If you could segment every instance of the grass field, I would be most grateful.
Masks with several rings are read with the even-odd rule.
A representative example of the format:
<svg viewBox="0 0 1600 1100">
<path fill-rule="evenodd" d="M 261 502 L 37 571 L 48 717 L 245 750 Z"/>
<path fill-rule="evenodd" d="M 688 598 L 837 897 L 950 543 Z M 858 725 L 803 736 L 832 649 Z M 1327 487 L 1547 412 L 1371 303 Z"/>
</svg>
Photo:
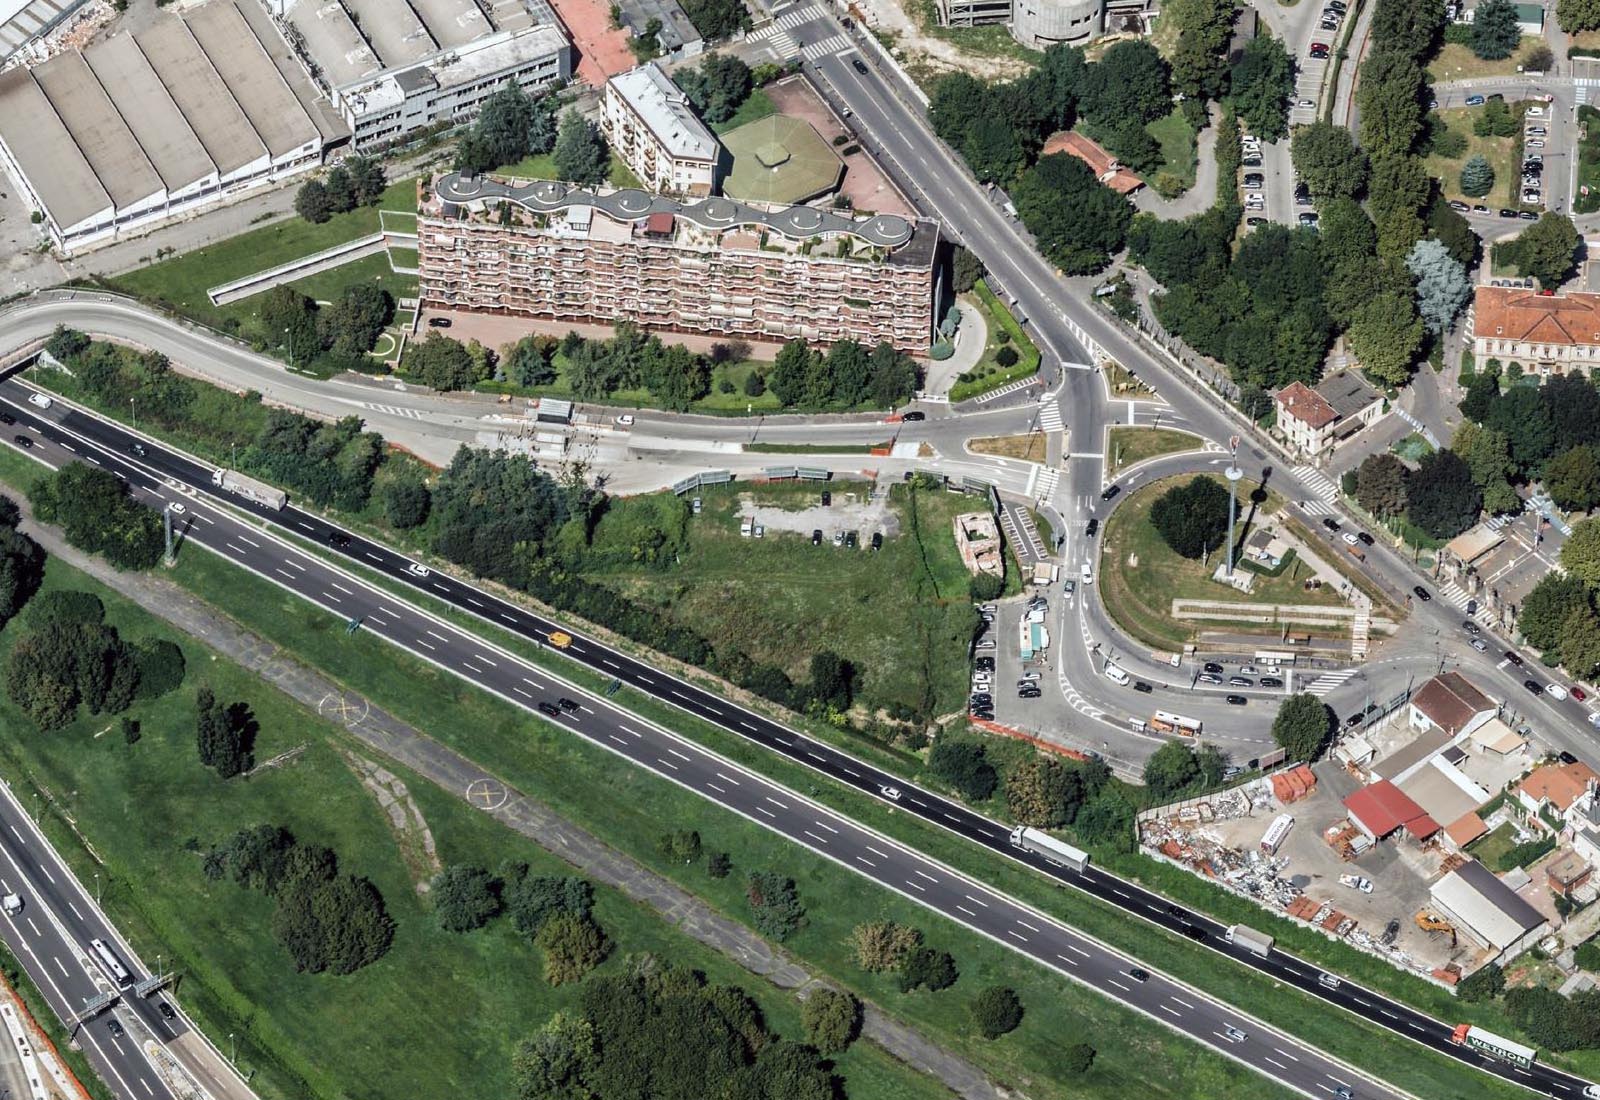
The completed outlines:
<svg viewBox="0 0 1600 1100">
<path fill-rule="evenodd" d="M 1197 164 L 1196 141 L 1198 133 L 1179 108 L 1175 107 L 1168 115 L 1146 125 L 1145 129 L 1161 145 L 1162 163 L 1146 180 L 1161 195 L 1171 197 L 1188 190 L 1195 183 Z"/>
<path fill-rule="evenodd" d="M 1578 119 L 1583 137 L 1577 143 L 1579 191 L 1573 196 L 1573 212 L 1579 214 L 1590 213 L 1600 208 L 1600 111 L 1587 103 L 1578 107 Z M 1583 186 L 1588 188 L 1588 194 L 1582 192 Z"/>
<path fill-rule="evenodd" d="M 1525 34 L 1510 56 L 1504 59 L 1490 60 L 1478 58 L 1467 44 L 1444 43 L 1435 57 L 1426 65 L 1426 74 L 1430 83 L 1448 83 L 1461 80 L 1498 76 L 1517 76 L 1522 53 L 1530 46 L 1541 41 L 1537 37 Z"/>
<path fill-rule="evenodd" d="M 983 311 L 987 330 L 987 342 L 983 356 L 976 365 L 952 386 L 949 396 L 952 402 L 967 400 L 1037 372 L 1040 359 L 1038 350 L 1012 314 L 998 299 L 982 279 L 974 287 L 973 294 Z M 1018 354 L 1017 362 L 1010 367 L 1003 367 L 995 360 L 1001 349 L 1008 346 Z"/>
<path fill-rule="evenodd" d="M 1209 576 L 1219 560 L 1220 550 L 1206 564 L 1183 558 L 1168 548 L 1148 518 L 1154 501 L 1169 488 L 1189 482 L 1193 475 L 1152 482 L 1137 490 L 1107 519 L 1098 572 L 1101 596 L 1111 617 L 1128 633 L 1162 650 L 1178 650 L 1202 630 L 1217 629 L 1221 620 L 1176 620 L 1170 615 L 1172 600 L 1183 598 L 1246 603 L 1287 603 L 1341 606 L 1343 602 L 1329 589 L 1306 590 L 1301 582 L 1309 573 L 1308 567 L 1298 561 L 1278 578 L 1258 577 L 1249 596 L 1212 581 Z M 1241 527 L 1238 537 L 1241 541 L 1254 529 L 1254 521 L 1282 506 L 1274 495 L 1256 510 L 1251 507 L 1248 495 L 1259 486 L 1247 480 L 1240 483 Z"/>
<path fill-rule="evenodd" d="M 83 575 L 52 561 L 47 586 L 95 590 L 125 637 L 164 636 L 183 645 L 191 674 L 180 690 L 134 709 L 144 735 L 134 747 L 103 733 L 107 718 L 87 718 L 48 736 L 27 733 L 30 724 L 7 702 L 0 702 L 8 770 L 50 790 L 99 854 L 107 909 L 147 959 L 158 953 L 183 974 L 177 993 L 215 1040 L 236 1032 L 241 1062 L 263 1097 L 511 1095 L 510 1060 L 515 1044 L 554 1011 L 574 1003 L 579 987 L 551 987 L 542 980 L 538 952 L 503 919 L 478 933 L 459 935 L 439 931 L 418 884 L 432 869 L 418 854 L 417 836 L 397 837 L 382 810 L 347 763 L 348 752 L 373 759 L 371 751 L 239 667 L 222 661 Z M 271 904 L 262 894 L 202 876 L 199 853 L 241 825 L 281 823 L 299 838 L 334 848 L 343 868 L 376 882 L 398 927 L 393 949 L 382 961 L 346 978 L 298 974 L 269 931 Z M 606 968 L 620 967 L 625 953 L 648 953 L 705 971 L 713 982 L 740 983 L 757 995 L 767 1018 L 789 1038 L 802 1038 L 797 1001 L 687 938 L 617 892 L 599 888 L 595 913 L 618 947 Z M 403 778 L 437 842 L 439 859 L 494 868 L 505 859 L 527 861 L 537 873 L 571 873 L 567 865 L 431 784 L 382 761 Z M 286 766 L 225 783 L 198 763 L 193 744 L 193 691 L 203 681 L 227 701 L 246 700 L 261 724 L 257 760 L 299 747 L 302 754 Z M 838 1061 L 850 1097 L 947 1097 L 943 1087 L 861 1043 Z M 86 879 L 93 864 L 79 846 L 62 845 Z M 17 625 L 0 634 L 0 655 L 16 643 Z"/>
<path fill-rule="evenodd" d="M 555 168 L 553 154 L 532 154 L 519 161 L 496 170 L 496 175 L 533 179 L 558 180 L 558 174 Z M 618 188 L 639 188 L 641 184 L 620 157 L 613 152 L 610 157 L 607 179 L 608 185 Z"/>
<path fill-rule="evenodd" d="M 1029 434 L 1000 437 L 980 437 L 968 439 L 965 445 L 974 453 L 1017 459 L 1039 463 L 1045 462 L 1047 455 L 1047 443 L 1043 432 L 1034 432 Z"/>
<path fill-rule="evenodd" d="M 1442 192 L 1447 199 L 1499 208 L 1503 207 L 1520 208 L 1520 120 L 1525 104 L 1511 102 L 1506 105 L 1519 120 L 1519 134 L 1508 137 L 1480 137 L 1473 133 L 1473 119 L 1483 108 L 1453 108 L 1434 111 L 1449 129 L 1467 138 L 1467 151 L 1458 157 L 1428 156 L 1425 161 L 1428 172 L 1440 180 Z M 1462 193 L 1460 183 L 1461 170 L 1467 159 L 1476 154 L 1484 155 L 1495 172 L 1494 184 L 1486 196 L 1473 198 Z"/>
<path fill-rule="evenodd" d="M 111 279 L 113 287 L 163 304 L 187 316 L 230 331 L 239 329 L 248 310 L 214 308 L 206 293 L 212 287 L 379 231 L 379 210 L 415 213 L 415 179 L 391 182 L 379 205 L 336 215 L 319 226 L 294 216 Z M 330 295 L 338 279 L 358 265 L 348 265 L 317 279 L 328 280 L 318 285 Z M 364 269 L 355 274 L 365 277 Z"/>
<path fill-rule="evenodd" d="M 777 113 L 777 107 L 769 95 L 761 88 L 756 88 L 732 116 L 724 122 L 714 124 L 711 128 L 714 133 L 721 134 Z"/>
<path fill-rule="evenodd" d="M 1112 427 L 1108 435 L 1108 470 L 1111 475 L 1138 462 L 1163 455 L 1201 449 L 1205 441 L 1191 433 L 1171 429 L 1130 427 Z"/>
<path fill-rule="evenodd" d="M 931 714 L 958 709 L 965 694 L 965 657 L 975 615 L 968 593 L 968 575 L 954 547 L 952 517 L 982 506 L 976 498 L 923 489 L 915 494 L 920 539 L 913 530 L 910 486 L 896 485 L 892 494 L 900 530 L 875 554 L 864 549 L 872 531 L 861 528 L 862 551 L 811 546 L 809 535 L 768 530 L 762 541 L 739 536 L 739 505 L 742 497 L 789 510 L 816 508 L 818 515 L 799 524 L 806 532 L 828 519 L 819 504 L 817 485 L 732 485 L 703 491 L 704 513 L 690 520 L 685 545 L 676 563 L 660 570 L 636 565 L 591 574 L 589 578 L 649 603 L 710 639 L 735 639 L 753 659 L 781 666 L 798 682 L 808 678 L 810 657 L 821 648 L 833 649 L 860 669 L 859 695 L 877 704 L 903 704 Z M 616 500 L 595 531 L 595 547 L 606 545 L 613 529 L 627 531 L 635 513 L 651 507 L 649 499 Z M 866 485 L 831 485 L 835 509 L 844 505 L 847 492 L 864 492 Z"/>
</svg>

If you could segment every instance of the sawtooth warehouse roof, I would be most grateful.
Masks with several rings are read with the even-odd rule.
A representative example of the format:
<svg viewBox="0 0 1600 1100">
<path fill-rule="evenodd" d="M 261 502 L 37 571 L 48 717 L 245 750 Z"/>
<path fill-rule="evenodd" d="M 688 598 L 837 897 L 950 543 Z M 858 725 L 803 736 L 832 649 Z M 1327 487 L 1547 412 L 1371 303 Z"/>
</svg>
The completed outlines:
<svg viewBox="0 0 1600 1100">
<path fill-rule="evenodd" d="M 296 158 L 342 132 L 319 103 L 315 88 L 292 67 L 292 57 L 279 36 L 246 17 L 232 0 L 214 0 L 179 17 L 163 13 L 139 33 L 117 35 L 84 50 L 64 52 L 31 70 L 18 68 L 0 75 L 0 141 L 53 223 L 63 232 L 92 220 L 122 219 L 125 209 L 158 207 L 180 192 L 205 190 L 265 172 L 280 158 Z"/>
</svg>

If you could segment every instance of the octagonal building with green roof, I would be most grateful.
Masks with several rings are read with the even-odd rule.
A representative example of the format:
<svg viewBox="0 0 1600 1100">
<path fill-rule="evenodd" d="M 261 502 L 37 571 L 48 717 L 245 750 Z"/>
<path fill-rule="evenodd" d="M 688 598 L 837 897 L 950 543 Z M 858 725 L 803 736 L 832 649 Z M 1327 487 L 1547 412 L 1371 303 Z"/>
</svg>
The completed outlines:
<svg viewBox="0 0 1600 1100">
<path fill-rule="evenodd" d="M 832 191 L 839 185 L 844 166 L 841 158 L 808 122 L 775 114 L 719 135 L 732 164 L 722 182 L 722 194 L 739 200 L 779 204 L 798 204 Z"/>
</svg>

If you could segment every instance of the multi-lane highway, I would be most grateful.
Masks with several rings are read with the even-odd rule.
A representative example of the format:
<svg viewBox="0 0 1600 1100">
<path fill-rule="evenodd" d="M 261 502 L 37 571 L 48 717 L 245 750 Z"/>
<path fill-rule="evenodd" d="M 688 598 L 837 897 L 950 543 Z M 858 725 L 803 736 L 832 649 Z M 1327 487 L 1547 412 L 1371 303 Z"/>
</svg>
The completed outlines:
<svg viewBox="0 0 1600 1100">
<path fill-rule="evenodd" d="M 1138 964 L 1039 912 L 899 843 L 550 675 L 477 634 L 455 626 L 283 539 L 280 531 L 323 543 L 339 535 L 337 554 L 529 640 L 544 642 L 559 625 L 575 639 L 563 652 L 577 662 L 972 841 L 1165 929 L 1192 936 L 1209 948 L 1432 1049 L 1557 1096 L 1579 1096 L 1584 1082 L 1541 1066 L 1527 1072 L 1484 1060 L 1449 1041 L 1453 1021 L 1437 1021 L 1347 982 L 1332 990 L 1320 984 L 1321 969 L 1277 951 L 1263 959 L 1226 941 L 1223 926 L 1093 866 L 1078 873 L 1011 846 L 1007 827 L 840 751 L 440 571 L 415 569 L 413 560 L 292 506 L 275 512 L 212 489 L 210 466 L 60 401 L 43 413 L 25 400 L 29 387 L 13 378 L 0 385 L 0 403 L 41 442 L 28 453 L 53 465 L 79 458 L 99 464 L 126 478 L 140 496 L 158 506 L 184 503 L 185 537 L 337 615 L 360 620 L 364 629 L 527 710 L 555 703 L 562 727 L 757 822 L 874 881 L 1004 944 L 1310 1096 L 1326 1096 L 1360 1073 L 1196 990 L 1154 973 L 1141 982 L 1130 973 Z M 1396 1095 L 1379 1083 L 1362 1079 L 1360 1097 Z M 146 453 L 133 458 L 136 439 Z"/>
<path fill-rule="evenodd" d="M 32 821 L 8 784 L 0 784 L 0 892 L 18 895 L 24 904 L 20 912 L 0 916 L 0 937 L 21 962 L 54 1011 L 65 1023 L 77 1020 L 87 1004 L 104 993 L 121 992 L 116 1004 L 81 1022 L 73 1036 L 93 1067 L 122 1100 L 180 1100 L 197 1083 L 216 1100 L 250 1100 L 254 1094 L 203 1035 L 191 1026 L 167 992 L 141 996 L 132 988 L 151 974 Z M 98 939 L 108 947 L 130 975 L 130 986 L 120 989 L 108 968 L 95 957 L 91 944 Z M 183 1069 L 169 1079 L 172 1061 Z"/>
</svg>

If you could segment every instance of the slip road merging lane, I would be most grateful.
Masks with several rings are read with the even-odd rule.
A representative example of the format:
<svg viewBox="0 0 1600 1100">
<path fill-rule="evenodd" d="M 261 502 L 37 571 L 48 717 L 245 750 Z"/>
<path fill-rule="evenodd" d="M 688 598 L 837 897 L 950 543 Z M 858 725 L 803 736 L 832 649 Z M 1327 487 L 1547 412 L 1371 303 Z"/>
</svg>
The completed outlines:
<svg viewBox="0 0 1600 1100">
<path fill-rule="evenodd" d="M 161 502 L 182 496 L 190 508 L 184 535 L 337 615 L 362 619 L 364 627 L 436 665 L 531 710 L 535 703 L 525 688 L 552 678 L 476 636 L 411 607 L 221 511 L 198 503 L 212 496 L 271 524 L 324 543 L 338 533 L 337 553 L 538 643 L 560 628 L 574 639 L 562 652 L 583 664 L 878 798 L 884 786 L 900 789 L 899 807 L 1170 931 L 1191 930 L 1207 947 L 1422 1044 L 1517 1083 L 1559 1096 L 1579 1096 L 1583 1081 L 1539 1065 L 1530 1076 L 1451 1043 L 1451 1026 L 1347 983 L 1331 992 L 1318 984 L 1321 969 L 1274 950 L 1265 960 L 1224 941 L 1224 926 L 1092 866 L 1080 874 L 1010 845 L 1007 827 L 852 757 L 447 574 L 410 572 L 411 560 L 290 505 L 277 513 L 211 487 L 211 467 L 58 400 L 45 415 L 26 403 L 28 388 L 13 379 L 0 383 L 0 400 L 46 439 L 74 444 L 76 451 L 52 457 L 57 461 L 82 455 L 124 476 L 141 494 Z M 785 835 L 789 838 L 1105 993 L 1110 983 L 1061 961 L 1067 939 L 1092 953 L 1106 974 L 1133 964 L 988 887 L 961 878 L 964 892 L 985 898 L 973 916 L 957 906 L 965 899 L 933 890 L 913 873 L 917 866 L 948 881 L 960 878 L 956 872 L 810 803 L 779 813 L 766 797 L 798 797 L 592 696 L 590 711 L 553 718 L 599 744 Z M 1309 1095 L 1325 1095 L 1327 1078 L 1351 1071 L 1283 1034 L 1271 1039 L 1298 1056 L 1286 1070 L 1254 1056 L 1255 1033 L 1243 1043 L 1218 1042 L 1205 1021 L 1181 1021 L 1149 999 L 1153 991 L 1185 988 L 1162 979 L 1110 995 Z M 823 814 L 841 838 L 814 839 L 794 814 Z M 1217 1020 L 1238 1013 L 1191 991 Z M 1018 918 L 1047 928 L 1036 935 L 1017 925 Z M 355 593 L 331 602 L 335 582 Z M 146 452 L 136 461 L 127 456 L 135 439 Z M 1266 1037 L 1265 1026 L 1254 1022 L 1249 1030 Z M 1361 1096 L 1381 1095 L 1367 1082 Z M 730 768 L 743 778 L 729 787 Z M 1064 941 L 1058 951 L 1041 938 Z"/>
</svg>

